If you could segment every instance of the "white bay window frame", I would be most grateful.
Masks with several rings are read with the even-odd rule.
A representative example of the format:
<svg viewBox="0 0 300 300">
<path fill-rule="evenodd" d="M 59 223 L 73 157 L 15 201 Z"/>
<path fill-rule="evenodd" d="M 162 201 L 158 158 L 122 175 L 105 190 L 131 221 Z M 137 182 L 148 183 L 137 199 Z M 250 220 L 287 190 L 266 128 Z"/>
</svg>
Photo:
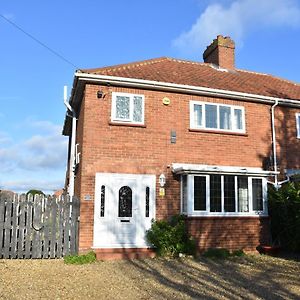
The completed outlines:
<svg viewBox="0 0 300 300">
<path fill-rule="evenodd" d="M 267 201 L 267 180 L 265 177 L 249 176 L 244 175 L 240 174 L 223 174 L 217 173 L 215 174 L 187 174 L 180 177 L 186 176 L 187 184 L 187 195 L 185 195 L 187 203 L 187 208 L 185 212 L 181 211 L 181 213 L 185 214 L 188 216 L 268 216 Z M 221 175 L 221 212 L 210 212 L 210 175 Z M 201 211 L 199 210 L 194 210 L 194 179 L 196 176 L 205 177 L 206 179 L 206 210 Z M 235 212 L 225 212 L 224 207 L 224 176 L 229 176 L 235 176 Z M 248 212 L 238 212 L 238 177 L 245 176 L 248 180 Z M 252 180 L 255 179 L 260 179 L 262 182 L 262 198 L 263 210 L 257 211 L 253 210 L 253 199 Z M 183 188 L 180 195 L 182 195 L 181 200 L 182 202 L 183 196 Z M 183 203 L 181 203 L 181 207 L 183 207 Z"/>
<path fill-rule="evenodd" d="M 125 123 L 133 124 L 144 125 L 145 105 L 145 99 L 144 95 L 138 94 L 125 93 L 117 92 L 112 92 L 112 99 L 111 116 L 111 120 L 112 122 Z M 118 95 L 120 97 L 128 97 L 129 99 L 129 118 L 125 119 L 126 118 L 118 118 L 117 115 L 117 99 Z M 134 97 L 140 97 L 142 100 L 142 112 L 141 121 L 139 122 L 134 120 Z"/>
<path fill-rule="evenodd" d="M 191 100 L 190 103 L 190 129 L 201 129 L 209 131 L 233 132 L 240 133 L 244 133 L 246 132 L 245 123 L 245 111 L 244 107 L 240 106 L 231 105 L 220 103 L 216 103 L 206 102 Z M 209 105 L 216 106 L 217 110 L 217 127 L 215 128 L 206 127 L 206 108 L 205 110 L 206 105 Z M 225 107 L 230 108 L 230 120 L 231 128 L 229 129 L 221 129 L 220 126 L 220 107 Z M 242 115 L 242 129 L 236 128 L 234 128 L 234 115 L 235 109 L 241 111 Z M 194 109 L 195 105 L 201 106 L 202 116 L 200 125 L 196 124 L 195 114 L 194 113 Z"/>
</svg>

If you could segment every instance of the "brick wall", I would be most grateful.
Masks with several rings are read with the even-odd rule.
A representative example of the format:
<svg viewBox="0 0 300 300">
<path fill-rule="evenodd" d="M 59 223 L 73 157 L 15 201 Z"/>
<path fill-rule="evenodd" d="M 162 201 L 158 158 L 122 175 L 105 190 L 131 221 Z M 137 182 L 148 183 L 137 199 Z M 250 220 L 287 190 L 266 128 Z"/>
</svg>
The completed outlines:
<svg viewBox="0 0 300 300">
<path fill-rule="evenodd" d="M 271 155 L 271 132 L 270 105 L 206 97 L 128 88 L 91 85 L 86 85 L 85 93 L 78 122 L 77 141 L 80 145 L 80 150 L 82 154 L 80 166 L 75 183 L 76 187 L 75 194 L 81 198 L 80 249 L 86 249 L 92 246 L 93 236 L 93 227 L 95 176 L 96 172 L 150 174 L 154 174 L 158 177 L 162 172 L 167 176 L 166 191 L 166 197 L 160 197 L 157 189 L 156 210 L 156 217 L 160 219 L 180 212 L 180 178 L 173 175 L 170 170 L 170 164 L 175 162 L 231 166 L 262 167 L 264 159 Z M 246 120 L 246 134 L 228 134 L 216 132 L 189 130 L 189 100 L 229 104 L 243 106 L 245 110 Z M 145 95 L 145 126 L 140 127 L 122 126 L 110 123 L 111 109 L 111 95 L 112 91 L 141 94 Z M 299 160 L 297 154 L 292 151 L 300 145 L 298 140 L 292 138 L 292 143 L 286 143 L 283 132 L 279 135 L 283 138 L 277 146 L 280 153 L 281 161 L 291 165 Z M 283 109 L 281 113 L 291 119 L 286 129 L 291 137 L 296 135 L 294 110 L 290 113 L 290 109 Z M 170 143 L 170 131 L 175 129 L 177 137 L 176 145 Z M 98 99 L 97 92 L 100 88 L 106 94 L 104 98 Z M 164 97 L 168 97 L 171 101 L 170 105 L 166 106 L 161 102 Z M 248 225 L 259 220 L 246 222 L 247 219 L 243 218 L 239 222 L 245 223 L 246 229 Z M 234 224 L 238 221 L 234 219 L 223 220 L 221 224 L 228 222 Z M 90 201 L 83 200 L 87 194 L 91 197 Z M 277 127 L 279 132 L 282 126 L 278 122 Z M 216 218 L 208 222 L 216 223 Z M 278 120 L 282 117 L 279 113 Z"/>
<path fill-rule="evenodd" d="M 242 249 L 246 251 L 254 251 L 259 244 L 268 244 L 270 241 L 270 229 L 269 231 L 270 224 L 268 216 L 260 218 L 256 217 L 194 217 L 186 220 L 189 233 L 195 238 L 198 251 L 202 252 L 210 248 L 226 248 L 232 251 Z"/>
</svg>

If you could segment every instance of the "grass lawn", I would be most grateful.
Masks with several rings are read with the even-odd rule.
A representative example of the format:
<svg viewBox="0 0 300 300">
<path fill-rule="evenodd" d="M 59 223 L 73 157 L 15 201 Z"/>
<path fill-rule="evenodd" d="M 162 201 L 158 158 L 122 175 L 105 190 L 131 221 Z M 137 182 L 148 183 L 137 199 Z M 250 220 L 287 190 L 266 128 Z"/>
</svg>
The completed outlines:
<svg viewBox="0 0 300 300">
<path fill-rule="evenodd" d="M 254 256 L 239 257 L 223 260 L 203 258 L 196 260 L 188 258 L 178 259 L 150 259 L 142 260 L 98 262 L 86 265 L 67 265 L 61 260 L 0 260 L 0 299 L 140 299 L 242 299 L 300 299 L 300 260 L 276 258 L 258 255 Z"/>
</svg>

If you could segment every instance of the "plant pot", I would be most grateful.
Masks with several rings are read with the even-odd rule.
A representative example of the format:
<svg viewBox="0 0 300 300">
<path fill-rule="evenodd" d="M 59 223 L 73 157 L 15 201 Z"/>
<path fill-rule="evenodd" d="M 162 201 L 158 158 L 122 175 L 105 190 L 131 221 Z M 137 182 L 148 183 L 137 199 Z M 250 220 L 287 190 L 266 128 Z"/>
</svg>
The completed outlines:
<svg viewBox="0 0 300 300">
<path fill-rule="evenodd" d="M 259 253 L 262 254 L 273 256 L 274 256 L 278 255 L 281 248 L 280 246 L 261 245 L 260 245 L 256 248 Z"/>
</svg>

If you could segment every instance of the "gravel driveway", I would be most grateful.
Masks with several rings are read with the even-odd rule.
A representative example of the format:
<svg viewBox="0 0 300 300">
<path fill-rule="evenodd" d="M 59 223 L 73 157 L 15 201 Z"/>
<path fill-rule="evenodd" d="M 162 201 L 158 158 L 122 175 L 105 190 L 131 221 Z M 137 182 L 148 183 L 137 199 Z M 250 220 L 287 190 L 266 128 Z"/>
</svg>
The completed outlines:
<svg viewBox="0 0 300 300">
<path fill-rule="evenodd" d="M 187 258 L 175 260 L 163 259 L 150 259 L 142 260 L 98 262 L 88 265 L 67 265 L 61 260 L 0 260 L 0 299 L 131 299 L 239 299 L 243 298 L 250 299 L 300 299 L 300 261 L 282 259 L 263 256 L 246 256 L 248 257 L 225 260 L 200 259 L 196 260 Z"/>
</svg>

